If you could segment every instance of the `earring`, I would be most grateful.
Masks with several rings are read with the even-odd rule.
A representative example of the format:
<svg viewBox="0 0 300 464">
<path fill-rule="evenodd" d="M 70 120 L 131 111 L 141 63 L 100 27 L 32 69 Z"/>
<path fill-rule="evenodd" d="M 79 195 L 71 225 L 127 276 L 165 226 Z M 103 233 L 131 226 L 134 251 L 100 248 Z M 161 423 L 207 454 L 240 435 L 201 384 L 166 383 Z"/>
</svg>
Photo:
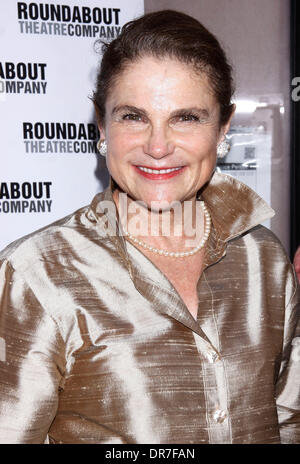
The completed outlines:
<svg viewBox="0 0 300 464">
<path fill-rule="evenodd" d="M 221 142 L 218 144 L 217 149 L 217 154 L 218 158 L 224 158 L 228 153 L 230 149 L 230 144 L 225 135 L 225 139 Z"/>
<path fill-rule="evenodd" d="M 107 153 L 107 144 L 106 140 L 102 140 L 100 139 L 97 144 L 97 148 L 99 152 L 102 156 L 106 157 Z"/>
</svg>

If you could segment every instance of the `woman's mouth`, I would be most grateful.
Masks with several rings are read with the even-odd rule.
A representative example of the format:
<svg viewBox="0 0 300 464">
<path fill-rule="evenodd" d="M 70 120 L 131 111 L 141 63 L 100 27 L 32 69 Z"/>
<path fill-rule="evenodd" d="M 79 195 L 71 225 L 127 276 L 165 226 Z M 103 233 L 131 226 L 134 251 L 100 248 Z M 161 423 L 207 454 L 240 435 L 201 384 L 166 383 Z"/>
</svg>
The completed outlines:
<svg viewBox="0 0 300 464">
<path fill-rule="evenodd" d="M 156 169 L 144 166 L 134 166 L 134 167 L 140 175 L 149 179 L 156 180 L 162 180 L 170 178 L 175 176 L 181 173 L 185 167 L 186 166 L 172 167 L 168 167 Z"/>
</svg>

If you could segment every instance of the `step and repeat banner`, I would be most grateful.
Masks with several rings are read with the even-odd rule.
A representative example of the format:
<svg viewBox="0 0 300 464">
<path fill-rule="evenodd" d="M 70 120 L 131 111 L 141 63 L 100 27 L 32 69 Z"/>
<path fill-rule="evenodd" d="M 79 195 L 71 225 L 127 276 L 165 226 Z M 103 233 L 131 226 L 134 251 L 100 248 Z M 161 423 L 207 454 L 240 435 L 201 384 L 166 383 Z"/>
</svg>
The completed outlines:
<svg viewBox="0 0 300 464">
<path fill-rule="evenodd" d="M 95 194 L 107 187 L 108 175 L 103 157 L 97 154 L 96 144 L 99 136 L 91 100 L 101 56 L 99 46 L 95 45 L 98 39 L 109 41 L 118 36 L 123 25 L 128 21 L 144 13 L 144 0 L 71 0 L 40 2 L 0 0 L 0 38 L 1 44 L 0 67 L 0 145 L 1 149 L 0 182 L 0 250 L 16 239 L 60 218 L 89 203 Z"/>
</svg>

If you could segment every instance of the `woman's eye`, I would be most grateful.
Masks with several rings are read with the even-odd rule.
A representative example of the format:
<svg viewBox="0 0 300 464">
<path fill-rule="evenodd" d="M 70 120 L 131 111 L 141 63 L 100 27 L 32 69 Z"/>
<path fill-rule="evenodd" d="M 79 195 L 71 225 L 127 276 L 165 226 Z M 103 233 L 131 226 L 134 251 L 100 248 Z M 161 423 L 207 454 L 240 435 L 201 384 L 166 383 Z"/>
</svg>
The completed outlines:
<svg viewBox="0 0 300 464">
<path fill-rule="evenodd" d="M 123 115 L 122 118 L 123 120 L 136 121 L 141 121 L 142 119 L 142 117 L 140 115 L 131 113 L 129 114 Z"/>
<path fill-rule="evenodd" d="M 179 116 L 179 121 L 182 122 L 197 122 L 199 121 L 199 117 L 195 116 L 197 115 L 189 114 L 184 114 L 186 115 Z"/>
</svg>

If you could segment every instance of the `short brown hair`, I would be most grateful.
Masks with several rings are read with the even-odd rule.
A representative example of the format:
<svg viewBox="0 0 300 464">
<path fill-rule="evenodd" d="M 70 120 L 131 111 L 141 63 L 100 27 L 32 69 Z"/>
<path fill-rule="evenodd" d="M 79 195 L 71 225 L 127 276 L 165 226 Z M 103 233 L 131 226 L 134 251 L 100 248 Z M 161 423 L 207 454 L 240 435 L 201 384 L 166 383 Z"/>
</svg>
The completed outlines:
<svg viewBox="0 0 300 464">
<path fill-rule="evenodd" d="M 205 73 L 220 107 L 220 126 L 228 121 L 233 109 L 231 100 L 234 90 L 232 75 L 232 69 L 221 46 L 215 36 L 208 31 L 202 24 L 195 19 L 183 13 L 171 10 L 164 10 L 145 15 L 124 25 L 121 33 L 116 39 L 109 43 L 102 43 L 103 56 L 99 73 L 97 79 L 96 89 L 93 95 L 93 99 L 99 120 L 103 123 L 105 118 L 105 103 L 110 89 L 118 76 L 128 64 L 148 55 L 160 58 L 168 56 L 186 64 L 193 66 L 196 71 Z"/>
</svg>

